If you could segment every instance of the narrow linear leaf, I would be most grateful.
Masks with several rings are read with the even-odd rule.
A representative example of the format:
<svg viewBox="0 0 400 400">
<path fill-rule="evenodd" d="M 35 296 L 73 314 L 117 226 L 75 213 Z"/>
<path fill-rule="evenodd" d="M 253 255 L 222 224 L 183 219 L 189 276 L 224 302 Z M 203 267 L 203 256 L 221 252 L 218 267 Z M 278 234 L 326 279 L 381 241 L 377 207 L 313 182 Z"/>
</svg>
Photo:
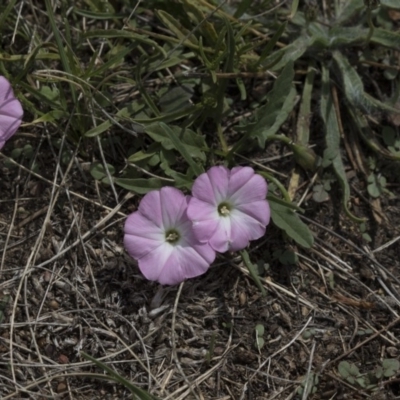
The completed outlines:
<svg viewBox="0 0 400 400">
<path fill-rule="evenodd" d="M 60 56 L 61 62 L 65 71 L 73 76 L 73 72 L 61 38 L 56 22 L 54 14 L 52 5 L 50 0 L 45 0 L 45 2 L 47 13 L 50 23 Z M 69 84 L 74 104 L 77 104 L 77 97 L 74 84 L 72 83 Z"/>
<path fill-rule="evenodd" d="M 266 295 L 266 291 L 264 287 L 261 282 L 260 278 L 256 270 L 256 268 L 252 263 L 247 252 L 248 251 L 242 250 L 240 252 L 243 261 L 249 271 L 250 274 L 252 278 L 261 292 L 263 297 L 267 296 Z"/>
<path fill-rule="evenodd" d="M 278 28 L 266 46 L 262 51 L 260 55 L 260 56 L 255 64 L 255 68 L 256 68 L 261 64 L 263 63 L 266 58 L 267 57 L 271 54 L 272 50 L 286 29 L 287 25 L 287 21 L 284 21 Z"/>
<path fill-rule="evenodd" d="M 7 5 L 6 7 L 0 15 L 0 32 L 2 31 L 3 27 L 5 27 L 6 26 L 5 22 L 11 11 L 13 10 L 16 3 L 16 0 L 10 0 Z"/>
<path fill-rule="evenodd" d="M 193 44 L 198 45 L 198 41 L 196 37 L 188 30 L 177 20 L 173 16 L 162 10 L 157 10 L 156 12 L 157 16 L 161 21 L 178 39 L 183 40 L 189 40 Z"/>
<path fill-rule="evenodd" d="M 327 147 L 324 154 L 324 161 L 330 160 L 343 192 L 343 206 L 347 215 L 356 222 L 362 222 L 365 220 L 357 217 L 351 213 L 348 207 L 348 203 L 350 199 L 350 187 L 348 183 L 345 170 L 339 149 L 340 141 L 340 131 L 331 91 L 331 83 L 329 77 L 329 72 L 327 68 L 323 68 L 322 77 L 323 81 L 322 85 L 321 106 L 321 113 L 325 126 L 326 143 Z"/>
</svg>

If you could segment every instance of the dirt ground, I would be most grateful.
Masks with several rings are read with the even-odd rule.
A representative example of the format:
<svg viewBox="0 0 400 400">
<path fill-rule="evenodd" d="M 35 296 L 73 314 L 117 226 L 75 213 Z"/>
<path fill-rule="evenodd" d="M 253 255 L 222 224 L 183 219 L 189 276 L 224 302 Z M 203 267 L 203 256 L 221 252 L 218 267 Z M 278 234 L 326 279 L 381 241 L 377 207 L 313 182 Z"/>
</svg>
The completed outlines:
<svg viewBox="0 0 400 400">
<path fill-rule="evenodd" d="M 262 275 L 267 294 L 264 298 L 235 254 L 218 258 L 209 272 L 178 287 L 161 287 L 145 280 L 122 246 L 124 217 L 136 208 L 139 198 L 120 189 L 117 200 L 110 188 L 97 185 L 87 171 L 87 162 L 76 155 L 68 165 L 60 165 L 56 151 L 46 141 L 34 143 L 38 174 L 32 174 L 26 161 L 11 169 L 5 159 L 16 145 L 33 140 L 20 135 L 6 146 L 0 159 L 0 307 L 2 320 L 0 327 L 0 399 L 130 399 L 130 392 L 121 385 L 106 379 L 103 371 L 82 357 L 81 351 L 90 354 L 136 385 L 163 399 L 253 399 L 400 399 L 400 371 L 373 378 L 384 359 L 398 359 L 400 348 L 400 240 L 400 187 L 392 185 L 393 199 L 384 198 L 371 204 L 365 189 L 354 176 L 350 181 L 354 191 L 350 207 L 356 214 L 370 218 L 372 243 L 364 242 L 357 228 L 345 217 L 333 190 L 328 201 L 316 204 L 307 190 L 310 177 L 299 169 L 302 182 L 294 198 L 304 197 L 305 220 L 315 235 L 315 246 L 307 251 L 292 244 L 271 224 L 264 239 L 250 246 L 252 261 L 264 260 Z M 339 373 L 338 366 L 343 360 L 359 368 L 358 380 L 352 382 Z M 284 265 L 270 254 L 287 249 L 296 252 L 299 263 Z M 295 170 L 291 161 L 276 160 L 267 165 L 286 174 L 287 182 Z M 270 146 L 260 160 L 276 155 L 276 148 Z M 256 325 L 264 326 L 264 333 L 256 337 Z M 265 342 L 260 349 L 260 336 Z"/>
</svg>

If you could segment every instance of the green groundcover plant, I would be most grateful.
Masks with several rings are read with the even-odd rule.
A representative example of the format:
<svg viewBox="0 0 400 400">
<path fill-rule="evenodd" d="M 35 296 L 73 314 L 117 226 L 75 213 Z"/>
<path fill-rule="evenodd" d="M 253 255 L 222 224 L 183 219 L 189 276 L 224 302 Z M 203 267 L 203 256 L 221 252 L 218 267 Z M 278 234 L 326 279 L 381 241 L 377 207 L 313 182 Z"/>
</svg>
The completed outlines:
<svg viewBox="0 0 400 400">
<path fill-rule="evenodd" d="M 338 187 L 342 205 L 335 203 L 360 229 L 366 239 L 366 221 L 351 208 L 351 187 L 345 165 L 344 142 L 348 153 L 362 148 L 355 159 L 370 196 L 376 198 L 389 194 L 386 176 L 398 166 L 400 147 L 398 131 L 399 68 L 394 66 L 399 49 L 400 37 L 391 13 L 400 9 L 396 0 L 332 2 L 327 11 L 317 2 L 293 2 L 275 7 L 271 1 L 161 0 L 150 0 L 132 5 L 130 1 L 59 1 L 56 7 L 48 0 L 37 6 L 41 20 L 52 32 L 51 38 L 19 18 L 15 0 L 0 8 L 0 147 L 3 153 L 12 157 L 25 151 L 13 152 L 15 134 L 24 118 L 38 139 L 44 126 L 62 161 L 69 164 L 72 152 L 91 162 L 90 171 L 94 179 L 111 189 L 117 200 L 119 188 L 143 196 L 137 210 L 125 222 L 125 246 L 147 279 L 170 285 L 205 273 L 219 252 L 239 251 L 257 285 L 265 292 L 255 267 L 245 249 L 251 241 L 263 238 L 270 220 L 281 231 L 284 239 L 302 247 L 313 246 L 313 234 L 299 216 L 304 210 L 294 203 L 280 174 L 252 160 L 273 144 L 288 148 L 294 162 L 307 174 L 314 174 L 313 200 L 322 202 L 329 199 L 333 187 Z M 371 68 L 387 86 L 383 91 L 370 81 Z M 147 394 L 131 390 L 134 395 L 147 399 Z M 17 25 L 16 41 L 9 41 Z M 254 90 L 261 81 L 263 90 Z M 84 19 L 85 26 L 76 27 Z"/>
</svg>

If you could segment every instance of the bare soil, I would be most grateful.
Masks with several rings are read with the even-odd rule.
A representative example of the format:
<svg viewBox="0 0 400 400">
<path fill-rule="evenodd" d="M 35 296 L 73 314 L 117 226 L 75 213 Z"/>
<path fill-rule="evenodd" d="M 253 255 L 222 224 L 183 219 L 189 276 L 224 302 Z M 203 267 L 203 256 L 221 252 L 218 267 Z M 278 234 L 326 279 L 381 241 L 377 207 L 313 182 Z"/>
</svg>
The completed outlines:
<svg viewBox="0 0 400 400">
<path fill-rule="evenodd" d="M 60 164 L 56 153 L 45 140 L 41 145 L 31 140 L 37 149 L 38 174 L 34 175 L 23 161 L 13 169 L 6 167 L 4 156 L 0 157 L 0 310 L 0 399 L 129 399 L 131 394 L 125 387 L 105 378 L 105 372 L 82 357 L 81 350 L 100 360 L 126 379 L 164 399 L 253 399 L 400 399 L 400 371 L 372 380 L 370 388 L 351 383 L 337 371 L 341 360 L 356 365 L 363 377 L 371 377 L 384 359 L 399 359 L 400 343 L 400 247 L 400 187 L 392 185 L 393 199 L 385 197 L 372 203 L 356 176 L 350 181 L 357 191 L 349 205 L 355 213 L 374 221 L 370 230 L 372 243 L 363 242 L 359 230 L 345 215 L 333 190 L 330 200 L 323 203 L 315 203 L 307 190 L 310 177 L 289 161 L 268 163 L 269 168 L 279 167 L 289 180 L 294 173 L 300 174 L 301 182 L 295 195 L 297 200 L 303 196 L 306 221 L 315 235 L 315 246 L 307 251 L 296 246 L 271 224 L 264 239 L 250 246 L 251 259 L 267 261 L 262 275 L 267 294 L 264 298 L 236 255 L 220 256 L 207 274 L 176 287 L 163 287 L 145 280 L 122 246 L 124 218 L 135 209 L 140 198 L 118 189 L 117 200 L 110 188 L 96 184 L 87 171 L 87 162 L 77 154 L 69 166 Z M 284 265 L 271 256 L 276 250 L 293 250 L 298 256 L 298 264 Z M 14 147 L 23 145 L 28 139 L 18 135 L 5 148 L 3 153 L 6 157 Z M 264 326 L 264 347 L 258 349 L 255 328 L 259 324 Z M 271 146 L 262 157 L 276 156 L 277 149 Z"/>
</svg>

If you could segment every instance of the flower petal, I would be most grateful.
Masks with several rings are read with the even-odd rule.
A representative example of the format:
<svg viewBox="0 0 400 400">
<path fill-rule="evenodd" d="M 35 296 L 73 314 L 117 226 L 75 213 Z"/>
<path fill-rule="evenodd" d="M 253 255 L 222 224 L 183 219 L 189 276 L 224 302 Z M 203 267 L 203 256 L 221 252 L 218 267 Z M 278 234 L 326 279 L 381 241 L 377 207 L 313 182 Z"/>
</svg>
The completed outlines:
<svg viewBox="0 0 400 400">
<path fill-rule="evenodd" d="M 178 284 L 187 279 L 201 275 L 207 271 L 210 265 L 215 260 L 215 253 L 208 244 L 189 246 L 173 246 L 166 244 L 169 246 L 163 246 L 150 253 L 145 257 L 139 260 L 139 267 L 142 273 L 147 279 L 157 281 L 164 285 L 173 285 Z"/>
<path fill-rule="evenodd" d="M 215 230 L 209 240 L 210 246 L 216 251 L 223 253 L 229 250 L 231 245 L 232 238 L 231 231 L 231 218 L 227 217 L 219 217 L 217 226 Z M 194 229 L 196 233 L 196 225 Z"/>
<path fill-rule="evenodd" d="M 166 242 L 163 243 L 163 244 L 147 254 L 143 257 L 138 260 L 139 268 L 144 276 L 149 280 L 154 281 L 158 281 L 166 266 L 169 260 L 173 255 L 176 249 L 175 247 Z"/>
<path fill-rule="evenodd" d="M 228 250 L 236 251 L 247 246 L 250 240 L 258 239 L 265 233 L 265 229 L 270 220 L 270 208 L 266 199 L 267 189 L 267 182 L 250 167 L 235 167 L 231 171 L 224 167 L 212 167 L 208 172 L 199 176 L 193 184 L 193 197 L 189 202 L 187 214 L 193 223 L 193 230 L 197 238 L 202 242 L 209 240 L 210 247 L 219 252 L 224 252 Z M 232 206 L 230 216 L 219 216 L 218 207 L 223 201 Z"/>
<path fill-rule="evenodd" d="M 165 234 L 163 230 L 145 217 L 139 212 L 135 212 L 126 219 L 125 226 L 124 245 L 131 257 L 137 260 L 143 257 L 165 243 Z"/>
<path fill-rule="evenodd" d="M 196 198 L 192 197 L 189 202 L 187 211 L 187 215 L 189 219 L 193 222 L 193 230 L 197 238 L 200 242 L 204 242 L 208 241 L 213 234 L 218 225 L 219 217 L 217 206 L 203 201 Z"/>
<path fill-rule="evenodd" d="M 126 249 L 133 258 L 137 259 L 140 270 L 147 279 L 170 285 L 179 283 L 186 279 L 203 274 L 215 259 L 215 252 L 208 243 L 200 243 L 194 234 L 192 224 L 187 215 L 187 208 L 190 198 L 175 188 L 165 187 L 158 191 L 150 192 L 143 198 L 138 211 L 130 215 L 126 221 L 124 241 Z M 168 229 L 175 229 L 182 236 L 176 244 L 167 243 L 165 234 Z"/>
<path fill-rule="evenodd" d="M 158 226 L 166 230 L 176 226 L 177 221 L 179 221 L 186 212 L 187 204 L 185 195 L 178 189 L 171 187 L 164 187 L 159 190 L 148 192 L 143 198 L 139 206 L 139 211 L 151 221 L 152 221 Z"/>
<path fill-rule="evenodd" d="M 265 200 L 256 201 L 248 204 L 241 204 L 235 207 L 238 210 L 242 213 L 247 215 L 252 218 L 256 220 L 263 225 L 268 225 L 270 221 L 270 208 L 269 203 Z"/>
<path fill-rule="evenodd" d="M 240 204 L 247 204 L 259 200 L 265 200 L 267 193 L 267 184 L 264 178 L 257 174 L 255 174 L 253 169 L 249 167 L 237 167 L 232 170 L 231 178 L 229 182 L 229 198 L 235 205 Z"/>
<path fill-rule="evenodd" d="M 237 210 L 234 210 L 231 214 L 231 241 L 229 250 L 233 251 L 237 251 L 245 248 L 248 244 L 250 240 L 255 240 L 263 236 L 266 230 L 266 226 L 248 215 Z"/>
<path fill-rule="evenodd" d="M 8 140 L 16 131 L 19 127 L 21 123 L 23 115 L 23 110 L 21 104 L 18 99 L 15 98 L 11 85 L 5 77 L 0 76 L 0 150 L 4 145 L 6 140 Z"/>
<path fill-rule="evenodd" d="M 222 166 L 216 166 L 211 168 L 205 173 L 201 174 L 195 181 L 192 188 L 192 195 L 197 198 L 206 202 L 214 205 L 218 205 L 221 201 L 226 199 L 228 191 L 228 187 L 229 177 L 230 171 L 226 167 Z"/>
</svg>

